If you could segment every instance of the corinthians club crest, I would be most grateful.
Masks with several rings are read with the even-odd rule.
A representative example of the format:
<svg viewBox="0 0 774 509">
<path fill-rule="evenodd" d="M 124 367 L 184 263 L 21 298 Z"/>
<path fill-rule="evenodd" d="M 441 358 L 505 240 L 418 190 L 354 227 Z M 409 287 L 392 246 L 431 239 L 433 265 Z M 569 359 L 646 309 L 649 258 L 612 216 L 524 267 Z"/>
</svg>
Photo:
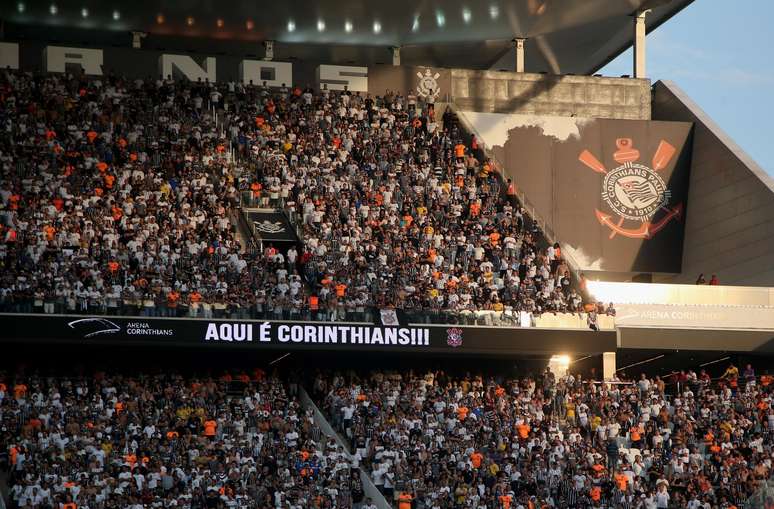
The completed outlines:
<svg viewBox="0 0 774 509">
<path fill-rule="evenodd" d="M 454 348 L 461 346 L 463 342 L 463 329 L 454 327 L 456 328 L 451 328 L 447 329 L 447 344 Z"/>
<path fill-rule="evenodd" d="M 279 233 L 285 231 L 285 227 L 283 226 L 281 222 L 272 222 L 265 220 L 261 222 L 253 221 L 254 226 L 259 232 L 268 233 Z"/>
<path fill-rule="evenodd" d="M 667 167 L 676 152 L 675 146 L 662 139 L 652 159 L 652 168 L 638 162 L 640 158 L 640 151 L 635 149 L 630 138 L 621 138 L 616 140 L 617 151 L 613 155 L 613 159 L 621 165 L 608 171 L 600 161 L 588 150 L 584 150 L 578 157 L 581 162 L 594 171 L 604 175 L 601 195 L 606 204 L 618 217 L 618 221 L 614 220 L 612 214 L 595 209 L 596 219 L 611 230 L 609 238 L 613 238 L 618 234 L 630 238 L 650 239 L 661 230 L 673 219 L 682 217 L 683 204 L 679 203 L 673 207 L 669 206 L 671 194 L 659 172 Z M 639 227 L 629 228 L 623 227 L 626 220 L 642 223 Z"/>
<path fill-rule="evenodd" d="M 424 98 L 432 98 L 434 101 L 440 94 L 439 86 L 437 81 L 441 74 L 437 73 L 433 74 L 430 68 L 426 68 L 424 74 L 421 72 L 417 72 L 417 76 L 419 79 L 417 87 L 417 94 Z"/>
</svg>

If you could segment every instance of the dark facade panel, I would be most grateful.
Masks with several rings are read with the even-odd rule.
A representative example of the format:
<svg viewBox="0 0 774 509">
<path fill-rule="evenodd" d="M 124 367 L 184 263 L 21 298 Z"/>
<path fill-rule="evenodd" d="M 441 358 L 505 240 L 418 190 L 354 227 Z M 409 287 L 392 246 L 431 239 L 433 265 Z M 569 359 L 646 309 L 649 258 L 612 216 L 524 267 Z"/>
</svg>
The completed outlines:
<svg viewBox="0 0 774 509">
<path fill-rule="evenodd" d="M 659 81 L 654 86 L 653 119 L 695 123 L 693 151 L 691 162 L 687 217 L 685 229 L 682 270 L 679 275 L 662 279 L 661 282 L 693 283 L 699 274 L 717 274 L 722 284 L 749 286 L 774 286 L 774 230 L 771 219 L 774 215 L 774 181 L 737 145 L 681 90 L 672 82 Z"/>
</svg>

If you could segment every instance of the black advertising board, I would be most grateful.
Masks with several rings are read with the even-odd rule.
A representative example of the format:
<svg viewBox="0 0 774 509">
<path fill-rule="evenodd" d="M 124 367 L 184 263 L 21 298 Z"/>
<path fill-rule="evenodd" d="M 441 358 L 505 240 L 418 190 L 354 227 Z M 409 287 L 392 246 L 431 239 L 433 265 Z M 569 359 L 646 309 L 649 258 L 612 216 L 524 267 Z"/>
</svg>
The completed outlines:
<svg viewBox="0 0 774 509">
<path fill-rule="evenodd" d="M 583 270 L 622 272 L 681 273 L 682 253 L 691 153 L 691 123 L 616 119 L 598 119 L 470 112 L 463 112 L 465 116 L 503 166 L 506 173 L 552 231 L 555 237 Z"/>
<path fill-rule="evenodd" d="M 428 353 L 519 355 L 527 353 L 597 353 L 616 350 L 615 331 L 568 330 L 466 326 L 418 325 L 386 327 L 363 323 L 303 322 L 100 316 L 2 314 L 0 318 L 3 332 L 0 338 L 0 343 L 51 343 L 154 346 L 203 346 L 221 348 L 242 348 L 274 350 L 383 351 L 420 354 Z"/>
</svg>

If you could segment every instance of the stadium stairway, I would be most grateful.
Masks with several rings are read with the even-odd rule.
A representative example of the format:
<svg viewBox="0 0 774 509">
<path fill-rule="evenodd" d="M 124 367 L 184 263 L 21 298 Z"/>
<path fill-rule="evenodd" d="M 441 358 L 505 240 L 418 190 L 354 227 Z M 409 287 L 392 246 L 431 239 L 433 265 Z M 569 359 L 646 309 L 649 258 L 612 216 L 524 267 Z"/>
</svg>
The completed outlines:
<svg viewBox="0 0 774 509">
<path fill-rule="evenodd" d="M 240 252 L 243 254 L 247 252 L 250 252 L 255 249 L 255 242 L 252 235 L 240 210 L 232 213 L 230 219 L 235 231 L 235 235 L 240 244 L 241 248 Z"/>
<path fill-rule="evenodd" d="M 299 398 L 302 408 L 312 410 L 314 422 L 320 429 L 324 435 L 335 440 L 338 445 L 344 450 L 351 461 L 353 457 L 346 443 L 330 424 L 303 387 L 299 387 Z M 393 507 L 378 490 L 368 474 L 359 468 L 363 489 L 365 496 L 371 499 L 378 509 L 390 509 Z"/>
</svg>

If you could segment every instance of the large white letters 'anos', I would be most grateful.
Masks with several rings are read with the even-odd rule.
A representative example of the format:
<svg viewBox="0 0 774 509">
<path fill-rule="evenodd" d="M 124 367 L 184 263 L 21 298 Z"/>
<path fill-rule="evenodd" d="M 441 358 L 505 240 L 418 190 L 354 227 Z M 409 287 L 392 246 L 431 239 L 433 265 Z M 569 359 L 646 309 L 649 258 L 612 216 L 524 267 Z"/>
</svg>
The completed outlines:
<svg viewBox="0 0 774 509">
<path fill-rule="evenodd" d="M 105 50 L 99 49 L 49 45 L 44 48 L 42 54 L 42 68 L 47 72 L 65 73 L 73 71 L 72 67 L 79 68 L 85 75 L 102 76 L 105 54 Z M 158 74 L 163 78 L 171 77 L 193 81 L 202 81 L 217 82 L 217 58 L 208 56 L 199 62 L 189 55 L 164 53 L 158 56 Z M 265 83 L 268 87 L 293 86 L 293 64 L 288 62 L 244 59 L 240 62 L 238 71 L 241 81 L 245 84 L 259 85 Z M 368 67 L 359 66 L 319 65 L 316 69 L 316 80 L 319 88 L 326 87 L 330 90 L 348 90 L 354 92 L 368 92 Z M 20 68 L 20 45 L 16 43 L 0 42 L 0 69 L 11 69 L 15 70 Z M 154 58 L 153 53 L 149 52 L 148 57 Z"/>
<path fill-rule="evenodd" d="M 103 50 L 99 49 L 94 49 L 54 46 L 47 46 L 43 51 L 43 67 L 48 72 L 66 73 L 68 64 L 80 66 L 84 74 L 89 75 L 99 76 L 103 75 L 102 67 L 103 65 Z"/>
<path fill-rule="evenodd" d="M 266 81 L 266 86 L 271 87 L 291 86 L 293 83 L 292 63 L 282 62 L 251 60 L 244 60 L 240 63 L 239 70 L 239 74 L 241 79 L 244 84 L 250 84 L 259 85 Z"/>
<path fill-rule="evenodd" d="M 329 65 L 320 65 L 317 69 L 317 81 L 321 89 L 325 84 L 329 90 L 344 90 L 345 86 L 349 91 L 356 92 L 368 92 L 368 67 Z"/>
<path fill-rule="evenodd" d="M 12 43 L 0 42 L 0 69 L 4 69 L 19 70 L 19 45 L 16 43 Z"/>
<path fill-rule="evenodd" d="M 203 81 L 216 82 L 216 59 L 213 57 L 208 57 L 203 61 L 202 65 L 197 64 L 192 57 L 185 55 L 164 54 L 159 57 L 159 72 L 165 78 L 171 76 L 174 78 L 184 77 L 191 81 Z"/>
</svg>

